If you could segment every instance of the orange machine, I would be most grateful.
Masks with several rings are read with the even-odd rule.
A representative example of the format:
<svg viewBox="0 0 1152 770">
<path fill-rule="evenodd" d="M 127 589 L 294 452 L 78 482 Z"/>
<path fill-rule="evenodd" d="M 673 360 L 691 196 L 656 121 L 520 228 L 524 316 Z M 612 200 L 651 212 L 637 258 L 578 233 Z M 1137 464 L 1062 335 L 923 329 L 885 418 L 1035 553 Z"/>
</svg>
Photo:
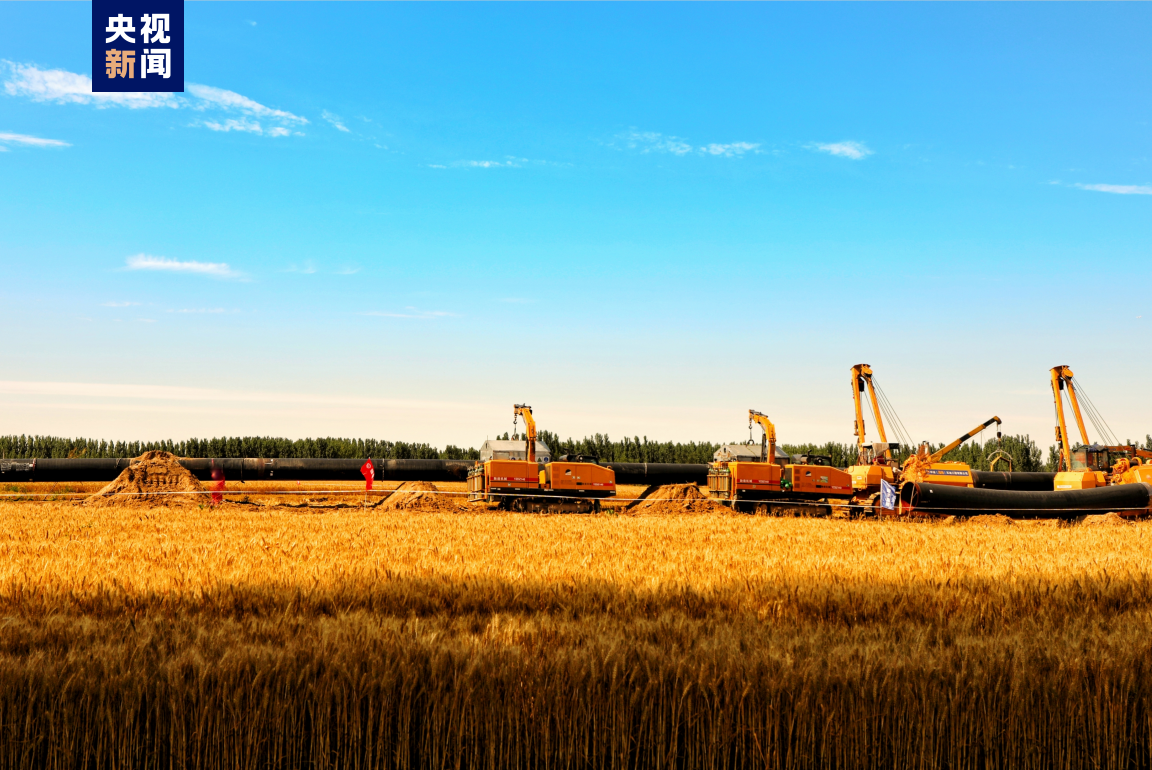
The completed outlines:
<svg viewBox="0 0 1152 770">
<path fill-rule="evenodd" d="M 497 502 L 503 509 L 530 512 L 599 512 L 601 499 L 616 495 L 615 472 L 599 464 L 598 458 L 582 456 L 564 456 L 553 462 L 538 464 L 535 457 L 536 427 L 530 406 L 518 403 L 514 408 L 514 427 L 520 417 L 524 418 L 526 429 L 526 460 L 495 459 L 476 464 L 468 473 L 469 500 Z"/>
<path fill-rule="evenodd" d="M 999 417 L 995 416 L 933 453 L 929 454 L 927 446 L 922 444 L 917 453 L 906 460 L 901 472 L 902 482 L 913 482 L 973 487 L 970 465 L 963 462 L 943 462 L 942 458 L 970 438 L 994 423 L 997 425 L 997 439 L 1002 438 L 999 429 L 1001 422 Z"/>
<path fill-rule="evenodd" d="M 1090 444 L 1079 402 L 1082 395 L 1088 412 L 1099 434 L 1106 436 L 1110 433 L 1102 417 L 1082 392 L 1078 395 L 1073 373 L 1068 366 L 1057 366 L 1049 370 L 1057 418 L 1056 437 L 1060 447 L 1060 462 L 1054 482 L 1054 490 L 1086 489 L 1118 484 L 1137 483 L 1152 483 L 1152 453 L 1132 445 L 1119 445 L 1114 438 L 1111 445 Z M 1079 430 L 1083 445 L 1073 450 L 1065 417 L 1062 392 L 1066 392 Z"/>
<path fill-rule="evenodd" d="M 854 433 L 856 437 L 858 455 L 856 464 L 848 468 L 854 491 L 854 502 L 871 508 L 879 497 L 882 480 L 895 485 L 898 472 L 892 457 L 892 450 L 900 448 L 898 444 L 889 443 L 886 436 L 881 407 L 878 400 L 871 367 L 866 364 L 857 364 L 851 368 L 851 385 L 855 411 Z M 866 437 L 861 395 L 866 389 L 868 393 L 873 415 L 881 441 L 870 445 L 866 443 Z"/>
<path fill-rule="evenodd" d="M 831 467 L 829 458 L 806 458 L 806 463 L 778 465 L 775 461 L 776 434 L 774 426 L 765 414 L 749 409 L 749 426 L 759 424 L 763 430 L 760 461 L 718 461 L 711 464 L 708 475 L 709 495 L 737 509 L 760 513 L 770 513 L 773 504 L 824 502 L 829 498 L 846 498 L 852 495 L 851 476 L 845 472 Z"/>
</svg>

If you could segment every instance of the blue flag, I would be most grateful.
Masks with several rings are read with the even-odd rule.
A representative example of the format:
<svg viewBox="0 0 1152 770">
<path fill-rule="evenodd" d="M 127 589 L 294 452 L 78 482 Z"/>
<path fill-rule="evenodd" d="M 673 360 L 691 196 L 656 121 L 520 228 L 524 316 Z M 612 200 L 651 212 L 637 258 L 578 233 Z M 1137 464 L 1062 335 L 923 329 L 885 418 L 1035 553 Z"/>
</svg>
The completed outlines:
<svg viewBox="0 0 1152 770">
<path fill-rule="evenodd" d="M 880 504 L 880 508 L 888 510 L 896 510 L 897 495 L 895 487 L 887 481 L 882 479 L 881 481 Z"/>
</svg>

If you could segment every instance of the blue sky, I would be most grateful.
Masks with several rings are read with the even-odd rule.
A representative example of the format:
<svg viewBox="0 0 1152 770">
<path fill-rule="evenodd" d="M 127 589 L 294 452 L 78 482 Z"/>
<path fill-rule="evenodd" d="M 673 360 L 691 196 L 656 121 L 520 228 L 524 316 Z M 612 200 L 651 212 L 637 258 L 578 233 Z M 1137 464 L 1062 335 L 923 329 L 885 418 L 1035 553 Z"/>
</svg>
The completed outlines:
<svg viewBox="0 0 1152 770">
<path fill-rule="evenodd" d="M 750 406 L 773 416 L 782 441 L 852 440 L 848 368 L 867 361 L 915 439 L 948 440 L 993 414 L 1048 446 L 1053 422 L 1047 368 L 1070 364 L 1118 435 L 1135 437 L 1152 430 L 1148 355 L 1152 178 L 1149 34 L 1152 8 L 1144 4 L 343 4 L 187 3 L 186 93 L 112 99 L 90 94 L 90 6 L 86 3 L 0 3 L 0 295 L 8 320 L 0 382 L 0 431 L 151 438 L 232 434 L 351 435 L 472 445 L 509 428 L 511 402 L 533 403 L 541 425 L 565 435 L 603 432 L 679 440 L 738 440 Z"/>
</svg>

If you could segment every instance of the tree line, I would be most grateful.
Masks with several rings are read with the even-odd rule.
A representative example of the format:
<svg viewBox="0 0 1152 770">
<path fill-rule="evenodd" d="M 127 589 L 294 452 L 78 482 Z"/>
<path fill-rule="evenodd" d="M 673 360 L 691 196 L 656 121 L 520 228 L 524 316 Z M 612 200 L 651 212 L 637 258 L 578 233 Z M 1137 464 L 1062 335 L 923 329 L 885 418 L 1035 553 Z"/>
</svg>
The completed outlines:
<svg viewBox="0 0 1152 770">
<path fill-rule="evenodd" d="M 260 457 L 264 458 L 417 459 L 479 460 L 480 450 L 448 445 L 442 450 L 425 443 L 396 442 L 376 439 L 324 438 L 291 439 L 272 437 L 223 437 L 198 439 L 130 442 L 48 436 L 0 435 L 0 457 L 14 459 L 51 458 L 131 458 L 156 449 L 185 457 L 210 458 Z M 556 434 L 544 429 L 537 434 L 556 459 L 564 454 L 594 456 L 605 462 L 709 463 L 721 445 L 708 442 L 662 442 L 636 437 L 613 440 L 608 435 L 599 433 L 579 439 L 562 439 Z M 1060 455 L 1056 446 L 1050 446 L 1046 455 L 1027 434 L 1002 437 L 1001 441 L 968 442 L 945 456 L 944 461 L 964 462 L 978 470 L 989 470 L 994 457 L 1008 455 L 1015 471 L 1054 471 Z M 828 442 L 821 444 L 780 444 L 782 450 L 795 457 L 806 454 L 828 456 L 834 466 L 844 468 L 856 463 L 856 446 L 852 443 Z M 894 458 L 902 463 L 915 448 L 903 448 Z M 1142 448 L 1152 450 L 1152 435 L 1147 435 Z M 1007 463 L 997 463 L 997 470 L 1007 470 Z M 928 445 L 932 452 L 944 444 Z M 496 438 L 510 439 L 508 432 Z"/>
</svg>

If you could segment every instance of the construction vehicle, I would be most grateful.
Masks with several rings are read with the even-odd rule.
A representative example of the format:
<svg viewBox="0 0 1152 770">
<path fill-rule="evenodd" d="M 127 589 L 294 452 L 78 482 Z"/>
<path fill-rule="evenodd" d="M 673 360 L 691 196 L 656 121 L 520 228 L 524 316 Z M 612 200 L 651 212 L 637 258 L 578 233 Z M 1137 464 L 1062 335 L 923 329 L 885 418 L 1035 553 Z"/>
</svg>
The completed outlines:
<svg viewBox="0 0 1152 770">
<path fill-rule="evenodd" d="M 1054 490 L 1087 489 L 1117 484 L 1138 483 L 1152 483 L 1152 452 L 1130 445 L 1120 445 L 1111 434 L 1106 423 L 1081 389 L 1078 394 L 1073 372 L 1067 365 L 1054 367 L 1049 371 L 1054 398 L 1057 423 L 1055 431 L 1060 451 L 1059 464 L 1054 482 Z M 1073 450 L 1069 435 L 1064 410 L 1063 392 L 1066 392 L 1081 436 L 1082 445 Z M 1113 439 L 1110 445 L 1093 444 L 1089 442 L 1080 403 L 1083 397 L 1087 413 L 1102 437 Z"/>
<path fill-rule="evenodd" d="M 899 443 L 889 443 L 885 431 L 881 406 L 878 400 L 871 367 L 866 364 L 857 364 L 851 368 L 851 387 L 855 410 L 854 433 L 857 445 L 857 463 L 846 470 L 851 477 L 854 492 L 853 503 L 867 507 L 873 506 L 879 496 L 882 481 L 892 484 L 897 483 L 899 471 L 892 456 L 893 452 L 899 449 Z M 870 400 L 870 404 L 880 441 L 867 445 L 861 395 L 867 390 Z"/>
<path fill-rule="evenodd" d="M 564 455 L 557 460 L 541 464 L 536 461 L 536 426 L 531 407 L 525 404 L 514 404 L 514 430 L 520 417 L 524 418 L 526 447 L 525 460 L 493 459 L 477 464 L 468 472 L 469 501 L 496 502 L 502 509 L 522 512 L 575 513 L 599 512 L 602 499 L 616 496 L 615 472 L 599 464 L 598 458 L 579 455 Z"/>
<path fill-rule="evenodd" d="M 1001 438 L 1000 426 L 1002 422 L 998 416 L 994 416 L 935 452 L 929 453 L 927 443 L 922 443 L 916 454 L 906 460 L 901 470 L 901 482 L 916 482 L 970 487 L 974 486 L 970 466 L 962 462 L 943 462 L 942 458 L 972 437 L 994 423 L 997 425 L 997 441 Z"/>
<path fill-rule="evenodd" d="M 800 463 L 779 464 L 775 462 L 776 432 L 773 424 L 765 414 L 749 409 L 749 428 L 758 425 L 763 429 L 759 462 L 737 461 L 719 461 L 711 463 L 708 475 L 709 495 L 737 510 L 765 514 L 799 504 L 808 512 L 831 512 L 826 503 L 847 500 L 852 494 L 851 476 L 844 471 L 831 467 L 830 457 L 803 456 Z"/>
</svg>

